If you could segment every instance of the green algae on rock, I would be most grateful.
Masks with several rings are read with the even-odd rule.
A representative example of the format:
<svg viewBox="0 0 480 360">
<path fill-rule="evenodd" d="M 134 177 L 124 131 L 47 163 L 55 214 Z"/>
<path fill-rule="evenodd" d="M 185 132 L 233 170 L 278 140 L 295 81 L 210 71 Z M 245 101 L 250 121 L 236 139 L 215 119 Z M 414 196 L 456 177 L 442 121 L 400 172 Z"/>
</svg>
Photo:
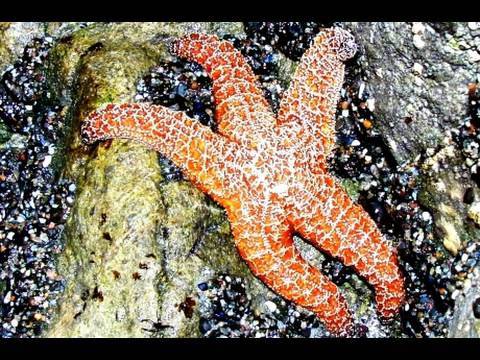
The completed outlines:
<svg viewBox="0 0 480 360">
<path fill-rule="evenodd" d="M 459 174 L 463 159 L 451 144 L 445 146 L 437 152 L 426 159 L 422 167 L 424 172 L 421 183 L 421 191 L 419 197 L 423 204 L 431 210 L 435 219 L 438 237 L 443 240 L 443 245 L 451 254 L 456 255 L 460 250 L 468 241 L 476 238 L 480 233 L 472 224 L 465 221 L 467 219 L 469 207 L 462 201 L 466 190 L 474 185 L 472 180 Z"/>
<path fill-rule="evenodd" d="M 72 103 L 69 111 L 72 127 L 64 175 L 77 181 L 77 198 L 65 230 L 65 250 L 59 259 L 59 268 L 66 281 L 66 288 L 55 320 L 44 336 L 143 336 L 140 324 L 134 327 L 134 322 L 139 323 L 141 318 L 154 318 L 158 296 L 156 289 L 156 278 L 159 272 L 158 264 L 146 255 L 158 253 L 155 243 L 155 236 L 158 219 L 159 196 L 156 185 L 160 178 L 160 170 L 155 154 L 147 151 L 137 144 L 114 143 L 109 150 L 100 147 L 91 155 L 82 150 L 76 131 L 79 119 L 103 100 L 126 99 L 133 91 L 131 84 L 155 62 L 132 45 L 129 51 L 103 49 L 77 57 L 74 92 L 76 100 Z M 139 263 L 144 263 L 147 268 L 138 282 L 132 274 L 140 272 Z M 131 51 L 130 62 L 123 61 Z"/>
<path fill-rule="evenodd" d="M 111 146 L 109 150 L 99 147 L 95 157 L 85 163 L 85 178 L 78 183 L 77 199 L 65 232 L 66 243 L 64 252 L 60 258 L 59 269 L 67 282 L 63 300 L 60 306 L 58 318 L 46 336 L 73 336 L 77 337 L 92 336 L 110 337 L 115 336 L 143 336 L 140 327 L 135 324 L 141 319 L 155 318 L 158 299 L 156 291 L 156 278 L 160 273 L 159 264 L 154 260 L 160 256 L 155 243 L 160 201 L 157 186 L 159 179 L 159 168 L 155 154 L 148 153 L 142 147 L 124 143 L 118 143 Z M 135 166 L 139 162 L 145 165 L 141 167 Z M 140 278 L 134 277 L 137 272 Z"/>
<path fill-rule="evenodd" d="M 142 75 L 159 60 L 168 57 L 164 39 L 188 32 L 190 28 L 228 32 L 241 27 L 230 24 L 224 27 L 207 23 L 193 24 L 134 24 L 96 25 L 79 30 L 60 42 L 52 51 L 50 73 L 53 79 L 52 90 L 70 106 L 71 133 L 64 175 L 77 180 L 77 198 L 65 231 L 65 250 L 59 259 L 59 268 L 66 281 L 66 289 L 56 317 L 45 334 L 46 337 L 87 336 L 141 337 L 146 336 L 199 336 L 197 310 L 193 307 L 193 314 L 186 314 L 180 307 L 187 297 L 196 298 L 198 283 L 217 272 L 222 271 L 244 276 L 258 289 L 258 280 L 254 278 L 236 253 L 224 211 L 187 182 L 163 182 L 157 154 L 137 144 L 123 141 L 114 141 L 91 150 L 81 144 L 77 131 L 80 120 L 89 112 L 104 103 L 132 100 L 136 84 Z M 171 326 L 162 333 L 153 333 L 145 330 L 150 322 L 160 321 Z M 268 292 L 262 285 L 261 291 Z"/>
</svg>

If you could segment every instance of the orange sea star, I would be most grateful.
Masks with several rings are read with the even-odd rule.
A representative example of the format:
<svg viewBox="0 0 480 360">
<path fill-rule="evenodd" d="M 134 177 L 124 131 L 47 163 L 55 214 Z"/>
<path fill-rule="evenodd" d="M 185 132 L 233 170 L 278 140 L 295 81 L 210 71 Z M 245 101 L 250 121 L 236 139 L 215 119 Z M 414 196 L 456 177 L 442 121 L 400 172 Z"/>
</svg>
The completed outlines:
<svg viewBox="0 0 480 360">
<path fill-rule="evenodd" d="M 378 311 L 385 318 L 391 318 L 398 310 L 404 298 L 404 282 L 398 267 L 396 255 L 367 213 L 350 199 L 334 178 L 327 173 L 327 158 L 334 145 L 334 115 L 344 74 L 343 62 L 354 55 L 356 47 L 352 34 L 340 29 L 327 29 L 319 33 L 300 61 L 291 84 L 281 102 L 278 116 L 274 115 L 257 84 L 255 75 L 241 54 L 228 41 L 220 41 L 215 35 L 193 34 L 176 41 L 171 49 L 179 56 L 200 63 L 212 79 L 219 132 L 214 132 L 182 112 L 150 104 L 111 104 L 91 114 L 84 122 L 82 132 L 84 140 L 89 143 L 110 138 L 124 138 L 138 141 L 170 158 L 196 186 L 209 195 L 226 209 L 238 251 L 256 276 L 280 295 L 316 313 L 330 331 L 336 334 L 349 334 L 353 328 L 352 315 L 338 287 L 316 268 L 303 259 L 293 243 L 292 235 L 295 231 L 316 247 L 352 267 L 374 287 Z"/>
</svg>

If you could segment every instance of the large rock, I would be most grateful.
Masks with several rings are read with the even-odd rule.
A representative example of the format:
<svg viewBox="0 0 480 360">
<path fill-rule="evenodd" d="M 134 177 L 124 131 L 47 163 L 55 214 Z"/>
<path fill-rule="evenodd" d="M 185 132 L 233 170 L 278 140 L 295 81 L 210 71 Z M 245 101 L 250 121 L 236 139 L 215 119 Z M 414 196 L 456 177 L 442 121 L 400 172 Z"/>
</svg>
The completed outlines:
<svg viewBox="0 0 480 360">
<path fill-rule="evenodd" d="M 464 250 L 467 243 L 479 242 L 480 231 L 474 222 L 466 220 L 476 218 L 476 208 L 464 202 L 466 192 L 471 191 L 478 200 L 478 188 L 472 178 L 459 145 L 455 143 L 452 131 L 459 128 L 467 114 L 468 106 L 468 84 L 479 81 L 480 59 L 480 27 L 478 23 L 348 23 L 344 25 L 353 32 L 360 47 L 359 67 L 366 85 L 366 89 L 375 100 L 375 113 L 382 138 L 386 140 L 398 164 L 413 163 L 421 168 L 421 176 L 417 179 L 419 186 L 419 203 L 433 213 L 436 239 L 438 239 L 437 256 L 452 258 Z M 479 294 L 475 285 L 479 281 L 467 278 L 465 294 L 457 297 L 453 318 L 448 335 L 452 337 L 478 337 L 478 321 L 474 321 L 472 313 L 472 300 Z"/>
<path fill-rule="evenodd" d="M 476 187 L 463 163 L 463 158 L 451 135 L 451 130 L 459 127 L 467 113 L 468 105 L 468 84 L 477 81 L 480 68 L 480 29 L 469 23 L 403 23 L 348 23 L 344 26 L 353 32 L 360 47 L 358 64 L 368 92 L 375 101 L 375 112 L 380 133 L 390 147 L 392 154 L 399 164 L 416 163 L 422 168 L 422 177 L 419 181 L 421 189 L 419 199 L 422 205 L 431 210 L 434 216 L 437 236 L 449 252 L 456 255 L 463 245 L 479 233 L 466 221 L 468 209 L 462 200 L 467 189 Z"/>
<path fill-rule="evenodd" d="M 211 32 L 239 32 L 240 24 L 162 24 L 137 23 L 133 24 L 97 25 L 82 29 L 60 42 L 52 52 L 50 71 L 54 80 L 52 88 L 70 107 L 71 135 L 67 142 L 69 156 L 66 160 L 64 176 L 77 180 L 77 197 L 65 231 L 66 247 L 59 260 L 60 270 L 66 281 L 66 289 L 56 316 L 45 337 L 72 336 L 138 337 L 155 335 L 174 336 L 199 336 L 198 313 L 196 309 L 197 284 L 219 272 L 226 272 L 247 278 L 252 285 L 264 292 L 268 291 L 254 278 L 236 253 L 224 211 L 186 181 L 169 182 L 163 181 L 162 170 L 156 153 L 132 142 L 122 141 L 101 144 L 94 149 L 81 145 L 78 131 L 80 122 L 91 110 L 105 103 L 132 101 L 136 83 L 147 70 L 161 59 L 168 59 L 164 38 L 194 31 Z M 152 327 L 153 322 L 160 322 L 171 326 L 161 334 L 145 331 Z M 189 303 L 193 311 L 185 310 L 185 303 Z"/>
<path fill-rule="evenodd" d="M 353 32 L 361 48 L 360 64 L 367 84 L 366 88 L 375 99 L 375 110 L 381 131 L 398 162 L 411 161 L 424 152 L 426 148 L 435 148 L 443 140 L 445 131 L 452 127 L 458 127 L 461 119 L 465 116 L 467 104 L 467 85 L 478 80 L 480 65 L 480 29 L 472 30 L 473 26 L 466 23 L 438 23 L 375 22 L 371 23 L 347 23 L 346 27 Z"/>
</svg>

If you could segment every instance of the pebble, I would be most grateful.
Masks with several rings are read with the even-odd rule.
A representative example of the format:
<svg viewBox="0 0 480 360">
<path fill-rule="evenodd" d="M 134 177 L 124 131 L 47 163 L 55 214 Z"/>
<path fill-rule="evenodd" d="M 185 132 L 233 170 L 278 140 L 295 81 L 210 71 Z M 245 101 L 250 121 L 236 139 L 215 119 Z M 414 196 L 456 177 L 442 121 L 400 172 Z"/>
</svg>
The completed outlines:
<svg viewBox="0 0 480 360">
<path fill-rule="evenodd" d="M 474 301 L 472 305 L 474 317 L 478 319 L 480 319 L 480 297 Z"/>
<path fill-rule="evenodd" d="M 467 188 L 464 194 L 463 201 L 466 204 L 472 204 L 475 200 L 475 193 L 473 188 L 472 187 L 468 187 L 470 188 Z"/>
<path fill-rule="evenodd" d="M 276 311 L 277 310 L 277 306 L 274 302 L 270 301 L 266 301 L 265 304 L 269 312 L 270 311 L 272 313 Z"/>
<path fill-rule="evenodd" d="M 373 124 L 372 121 L 371 121 L 368 119 L 364 119 L 364 121 L 362 123 L 365 128 L 368 129 L 372 128 Z"/>
<path fill-rule="evenodd" d="M 454 256 L 455 255 L 457 254 L 461 246 L 461 241 L 459 236 L 453 224 L 448 222 L 445 222 L 439 225 L 443 230 L 445 234 L 443 240 L 443 244 L 447 250 L 451 252 Z"/>
<path fill-rule="evenodd" d="M 467 55 L 469 58 L 471 62 L 479 62 L 480 60 L 480 53 L 477 51 L 472 49 L 468 49 L 470 50 L 467 50 Z"/>
<path fill-rule="evenodd" d="M 429 212 L 425 211 L 423 212 L 422 213 L 422 219 L 425 221 L 430 221 L 432 218 L 431 214 Z"/>
<path fill-rule="evenodd" d="M 375 112 L 375 100 L 374 98 L 370 98 L 366 101 L 368 109 L 373 112 L 374 110 Z"/>
<path fill-rule="evenodd" d="M 425 26 L 420 22 L 414 22 L 412 26 L 412 33 L 417 35 L 422 34 L 425 32 Z"/>
<path fill-rule="evenodd" d="M 49 166 L 50 166 L 52 160 L 52 156 L 48 155 L 49 156 L 46 156 L 42 164 L 43 167 L 45 168 Z"/>
<path fill-rule="evenodd" d="M 8 304 L 11 300 L 11 291 L 8 291 L 4 298 L 3 302 L 4 304 Z"/>
<path fill-rule="evenodd" d="M 425 42 L 420 35 L 414 35 L 413 38 L 413 42 L 414 46 L 418 49 L 423 49 L 425 46 L 426 45 Z"/>
<path fill-rule="evenodd" d="M 468 22 L 467 24 L 470 30 L 476 30 L 480 28 L 480 23 L 478 22 Z"/>
<path fill-rule="evenodd" d="M 413 71 L 418 74 L 421 75 L 423 72 L 423 67 L 422 65 L 418 63 L 414 63 L 413 67 Z"/>
<path fill-rule="evenodd" d="M 473 221 L 479 225 L 480 225 L 480 202 L 478 201 L 473 203 L 469 206 L 467 213 L 468 217 L 473 220 Z"/>
</svg>

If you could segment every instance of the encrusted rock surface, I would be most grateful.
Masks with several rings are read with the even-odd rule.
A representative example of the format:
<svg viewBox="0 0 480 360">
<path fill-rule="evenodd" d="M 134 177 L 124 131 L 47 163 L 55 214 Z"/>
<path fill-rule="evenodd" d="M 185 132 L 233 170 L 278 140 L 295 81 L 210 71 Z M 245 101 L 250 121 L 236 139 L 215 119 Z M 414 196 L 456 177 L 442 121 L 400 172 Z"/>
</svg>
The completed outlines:
<svg viewBox="0 0 480 360">
<path fill-rule="evenodd" d="M 468 285 L 464 291 L 459 297 L 455 306 L 455 315 L 450 325 L 449 333 L 449 337 L 454 338 L 480 338 L 480 273 L 478 267 L 475 272 L 475 277 L 471 280 L 469 280 Z"/>
<path fill-rule="evenodd" d="M 382 137 L 387 143 L 395 160 L 400 164 L 408 163 L 417 164 L 421 170 L 419 203 L 432 212 L 435 226 L 435 236 L 438 242 L 437 251 L 439 258 L 453 258 L 469 244 L 478 242 L 479 230 L 469 218 L 476 217 L 464 195 L 469 191 L 473 194 L 477 193 L 477 187 L 462 153 L 462 143 L 456 143 L 456 129 L 460 128 L 468 114 L 470 84 L 480 81 L 480 31 L 477 23 L 347 23 L 346 27 L 354 33 L 361 47 L 359 61 L 362 77 L 367 85 L 365 89 L 374 100 L 375 112 Z M 458 323 L 458 316 L 463 318 L 472 312 L 468 300 L 456 303 L 452 324 Z M 452 336 L 458 335 L 453 325 L 449 328 Z M 453 300 L 461 290 L 457 288 L 452 295 Z M 467 282 L 473 283 L 470 273 Z M 468 336 L 474 336 L 474 332 L 469 332 Z"/>
<path fill-rule="evenodd" d="M 75 155 L 67 159 L 65 175 L 77 180 L 78 189 L 76 202 L 65 231 L 66 247 L 60 258 L 60 272 L 65 276 L 66 288 L 57 317 L 44 336 L 198 336 L 197 285 L 215 272 L 225 272 L 251 278 L 250 282 L 257 283 L 237 254 L 230 233 L 228 222 L 222 210 L 186 181 L 164 182 L 160 163 L 155 152 L 149 151 L 140 145 L 124 141 L 114 141 L 90 150 L 80 144 L 77 131 L 73 131 L 68 151 Z M 55 89 L 67 102 L 71 100 L 72 129 L 78 129 L 80 119 L 93 108 L 112 101 L 132 101 L 136 85 L 142 74 L 157 62 L 169 58 L 161 39 L 195 31 L 213 31 L 218 33 L 235 31 L 235 23 L 222 26 L 218 24 L 146 24 L 87 27 L 61 41 L 53 51 L 51 70 L 57 76 Z M 160 332 L 150 331 L 155 322 L 169 325 Z"/>
<path fill-rule="evenodd" d="M 368 85 L 367 89 L 375 99 L 375 108 L 382 131 L 397 161 L 413 160 L 428 147 L 435 148 L 443 139 L 445 131 L 452 127 L 458 126 L 465 113 L 467 98 L 467 84 L 478 80 L 480 62 L 472 53 L 479 53 L 479 31 L 470 29 L 466 23 L 378 23 L 355 23 L 346 25 L 355 35 L 362 49 L 363 55 L 360 61 Z"/>
<path fill-rule="evenodd" d="M 41 37 L 43 34 L 44 24 L 40 22 L 22 22 L 10 23 L 2 22 L 0 25 L 0 73 L 3 73 L 7 66 L 17 60 L 23 52 L 24 47 L 35 37 Z"/>
</svg>

